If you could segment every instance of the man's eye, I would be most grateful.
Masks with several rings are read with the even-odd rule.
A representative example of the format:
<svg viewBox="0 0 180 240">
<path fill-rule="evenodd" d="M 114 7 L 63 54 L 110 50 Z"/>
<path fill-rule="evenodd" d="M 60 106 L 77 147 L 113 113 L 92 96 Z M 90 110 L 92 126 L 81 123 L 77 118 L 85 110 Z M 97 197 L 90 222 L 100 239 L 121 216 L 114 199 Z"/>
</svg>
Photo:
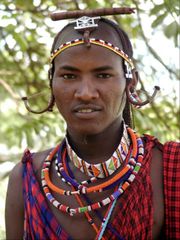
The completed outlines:
<svg viewBox="0 0 180 240">
<path fill-rule="evenodd" d="M 62 74 L 61 77 L 65 79 L 75 79 L 77 77 L 73 74 Z"/>
<path fill-rule="evenodd" d="M 106 79 L 112 77 L 112 75 L 107 73 L 99 73 L 101 74 L 97 74 L 98 79 L 99 78 Z"/>
</svg>

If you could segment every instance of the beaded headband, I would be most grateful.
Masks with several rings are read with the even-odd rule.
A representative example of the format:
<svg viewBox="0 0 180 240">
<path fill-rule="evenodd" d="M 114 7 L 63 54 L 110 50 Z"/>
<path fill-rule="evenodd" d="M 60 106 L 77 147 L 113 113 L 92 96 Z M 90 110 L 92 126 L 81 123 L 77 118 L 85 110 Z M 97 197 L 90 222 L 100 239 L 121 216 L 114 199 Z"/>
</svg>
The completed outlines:
<svg viewBox="0 0 180 240">
<path fill-rule="evenodd" d="M 89 38 L 89 42 L 92 44 L 96 45 L 101 46 L 108 49 L 112 51 L 124 59 L 126 64 L 126 72 L 125 74 L 126 78 L 132 78 L 132 75 L 131 70 L 135 69 L 134 68 L 134 65 L 132 61 L 128 56 L 128 55 L 124 53 L 121 49 L 108 42 L 101 39 Z M 50 59 L 50 63 L 52 63 L 55 58 L 63 51 L 68 48 L 71 47 L 83 44 L 85 43 L 84 39 L 76 39 L 72 41 L 69 41 L 63 44 L 58 48 L 51 53 Z"/>
</svg>

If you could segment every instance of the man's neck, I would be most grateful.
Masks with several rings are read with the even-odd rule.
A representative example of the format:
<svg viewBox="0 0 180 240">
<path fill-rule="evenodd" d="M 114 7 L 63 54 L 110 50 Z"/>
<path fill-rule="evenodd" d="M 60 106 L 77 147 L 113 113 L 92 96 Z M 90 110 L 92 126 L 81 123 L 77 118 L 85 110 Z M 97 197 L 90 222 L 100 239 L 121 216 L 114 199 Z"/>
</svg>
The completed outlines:
<svg viewBox="0 0 180 240">
<path fill-rule="evenodd" d="M 107 128 L 102 132 L 98 134 L 94 135 L 83 136 L 81 135 L 72 135 L 68 132 L 68 140 L 71 146 L 78 156 L 90 163 L 96 163 L 104 161 L 111 157 L 111 156 L 115 150 L 118 146 L 120 142 L 122 135 L 123 128 L 122 119 L 118 119 L 114 122 Z"/>
</svg>

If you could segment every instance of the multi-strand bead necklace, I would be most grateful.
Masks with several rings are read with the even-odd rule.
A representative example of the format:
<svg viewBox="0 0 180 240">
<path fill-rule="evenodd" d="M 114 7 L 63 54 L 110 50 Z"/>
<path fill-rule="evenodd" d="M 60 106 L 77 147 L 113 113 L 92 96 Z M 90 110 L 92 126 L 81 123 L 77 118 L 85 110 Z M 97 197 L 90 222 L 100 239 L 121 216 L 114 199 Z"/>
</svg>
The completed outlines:
<svg viewBox="0 0 180 240">
<path fill-rule="evenodd" d="M 74 162 L 71 157 L 80 160 L 77 166 L 74 164 L 81 172 L 86 168 L 78 167 L 84 161 L 86 166 L 89 166 L 88 163 L 81 159 L 73 153 L 73 155 L 69 153 L 68 149 L 71 151 L 70 145 L 67 145 L 67 138 L 59 145 L 54 148 L 47 157 L 44 162 L 42 170 L 42 186 L 45 194 L 49 202 L 59 210 L 73 216 L 74 214 L 83 213 L 94 230 L 96 234 L 96 240 L 106 240 L 103 236 L 106 228 L 110 229 L 113 234 L 117 236 L 117 239 L 124 240 L 117 231 L 113 228 L 109 222 L 112 213 L 118 199 L 135 179 L 136 175 L 140 169 L 143 158 L 144 152 L 143 144 L 141 139 L 133 130 L 128 127 L 127 128 L 128 135 L 126 135 L 126 129 L 125 125 L 123 135 L 125 140 L 120 139 L 123 146 L 119 145 L 118 148 L 119 153 L 117 161 L 121 162 L 121 169 L 115 169 L 109 175 L 114 174 L 108 178 L 108 180 L 102 183 L 91 186 L 91 183 L 96 183 L 102 174 L 97 175 L 97 171 L 90 171 L 90 175 L 85 169 L 84 173 L 91 178 L 80 182 L 76 180 L 69 166 L 70 161 Z M 71 190 L 61 189 L 52 183 L 49 172 L 53 161 L 55 161 L 55 165 L 57 173 L 61 180 L 71 186 Z M 51 191 L 58 193 L 61 195 L 74 195 L 80 207 L 74 208 L 65 205 L 56 200 L 52 194 Z M 93 203 L 88 199 L 88 193 L 99 192 L 115 187 L 114 192 L 109 196 L 99 202 Z M 99 229 L 98 228 L 90 215 L 89 211 L 94 211 L 101 221 L 101 225 Z M 104 217 L 96 210 L 108 205 L 109 205 Z M 112 159 L 112 157 L 105 162 L 107 169 Z M 87 203 L 87 206 L 84 205 L 80 197 L 81 195 Z M 96 164 L 101 170 L 105 173 L 101 165 Z M 128 145 L 128 151 L 124 152 L 119 150 L 124 150 Z M 94 165 L 90 164 L 90 169 L 92 169 Z M 125 155 L 124 159 L 119 154 Z M 124 142 L 128 143 L 125 147 Z"/>
<path fill-rule="evenodd" d="M 70 215 L 74 215 L 74 214 L 86 212 L 98 209 L 111 203 L 121 195 L 134 180 L 137 173 L 140 169 L 143 157 L 143 147 L 142 140 L 134 133 L 132 129 L 127 128 L 129 134 L 132 142 L 132 149 L 129 155 L 130 155 L 128 161 L 118 173 L 112 176 L 109 180 L 99 184 L 92 186 L 88 187 L 88 181 L 85 182 L 87 184 L 79 183 L 75 180 L 66 174 L 65 173 L 64 168 L 68 168 L 63 165 L 67 159 L 67 152 L 66 147 L 61 146 L 61 150 L 58 152 L 60 145 L 57 146 L 49 155 L 46 159 L 43 166 L 42 171 L 42 183 L 43 189 L 48 200 L 58 209 L 63 212 L 69 213 Z M 76 195 L 87 194 L 93 192 L 103 191 L 107 189 L 112 187 L 118 184 L 119 187 L 108 197 L 100 201 L 83 207 L 73 208 L 69 206 L 62 204 L 55 199 L 51 193 L 50 189 L 53 191 L 62 195 Z M 52 183 L 50 179 L 49 173 L 49 169 L 54 157 L 58 153 L 58 171 L 62 174 L 63 178 L 73 186 L 73 191 L 69 190 L 61 189 Z"/>
</svg>

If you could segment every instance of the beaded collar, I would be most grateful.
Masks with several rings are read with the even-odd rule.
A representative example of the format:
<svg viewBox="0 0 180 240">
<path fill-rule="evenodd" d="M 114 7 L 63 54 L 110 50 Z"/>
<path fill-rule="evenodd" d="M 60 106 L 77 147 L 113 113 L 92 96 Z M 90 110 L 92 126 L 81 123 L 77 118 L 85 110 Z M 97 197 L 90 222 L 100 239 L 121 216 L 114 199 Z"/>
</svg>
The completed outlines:
<svg viewBox="0 0 180 240">
<path fill-rule="evenodd" d="M 130 145 L 130 142 L 125 124 L 123 124 L 123 134 L 120 143 L 118 147 L 113 154 L 108 160 L 104 161 L 101 162 L 103 163 L 91 164 L 89 163 L 79 157 L 73 150 L 68 142 L 67 136 L 66 139 L 67 151 L 70 159 L 77 168 L 88 176 L 91 177 L 93 176 L 97 178 L 104 178 L 109 176 L 113 174 L 122 164 L 126 158 L 127 156 Z"/>
</svg>

